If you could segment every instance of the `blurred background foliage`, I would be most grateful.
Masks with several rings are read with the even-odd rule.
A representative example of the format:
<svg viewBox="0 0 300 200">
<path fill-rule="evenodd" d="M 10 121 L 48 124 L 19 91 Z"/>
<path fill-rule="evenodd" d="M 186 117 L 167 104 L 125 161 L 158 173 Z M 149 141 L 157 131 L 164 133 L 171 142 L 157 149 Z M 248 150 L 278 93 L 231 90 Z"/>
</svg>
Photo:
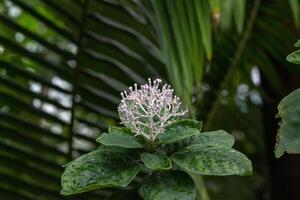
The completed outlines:
<svg viewBox="0 0 300 200">
<path fill-rule="evenodd" d="M 212 200 L 293 199 L 300 181 L 299 157 L 286 158 L 275 162 L 273 152 L 277 123 L 274 117 L 278 100 L 299 85 L 300 69 L 285 62 L 285 57 L 292 49 L 293 44 L 297 38 L 299 23 L 299 2 L 295 0 L 168 0 L 164 1 L 156 0 L 0 0 L 0 196 L 4 199 L 64 199 L 59 194 L 62 165 L 72 159 L 96 147 L 95 138 L 110 125 L 118 125 L 117 107 L 120 99 L 119 93 L 134 83 L 144 83 L 148 77 L 154 78 L 159 77 L 172 84 L 176 92 L 190 110 L 191 117 L 204 121 L 205 130 L 225 129 L 233 134 L 237 141 L 236 147 L 250 158 L 254 165 L 254 175 L 250 177 L 238 177 L 204 178 Z M 67 199 L 103 199 L 113 191 L 103 190 L 75 196 Z"/>
</svg>

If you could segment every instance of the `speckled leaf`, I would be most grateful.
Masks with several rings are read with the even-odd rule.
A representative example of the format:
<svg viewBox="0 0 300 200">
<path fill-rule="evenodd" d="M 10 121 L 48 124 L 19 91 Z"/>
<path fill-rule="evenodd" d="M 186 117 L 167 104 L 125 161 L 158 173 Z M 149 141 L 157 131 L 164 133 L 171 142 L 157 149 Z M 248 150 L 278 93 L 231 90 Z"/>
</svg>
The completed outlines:
<svg viewBox="0 0 300 200">
<path fill-rule="evenodd" d="M 142 145 L 137 141 L 135 137 L 127 134 L 124 134 L 112 132 L 113 133 L 104 133 L 100 136 L 98 137 L 96 141 L 106 146 L 116 146 L 126 148 L 143 148 L 143 145 Z"/>
<path fill-rule="evenodd" d="M 192 136 L 200 133 L 202 126 L 202 122 L 201 122 L 194 120 L 188 119 L 184 119 L 186 120 L 179 120 L 167 127 L 164 133 L 158 136 L 159 139 L 161 143 L 166 144 L 176 143 L 177 142 Z"/>
<path fill-rule="evenodd" d="M 277 144 L 275 148 L 275 154 L 277 158 L 282 156 L 285 152 L 293 154 L 300 153 L 300 89 L 297 89 L 287 96 L 279 103 L 278 110 L 279 111 L 278 115 L 281 119 L 281 124 L 278 133 L 277 140 Z"/>
<path fill-rule="evenodd" d="M 171 168 L 172 166 L 171 160 L 166 156 L 164 155 L 154 154 L 146 153 L 142 153 L 141 155 L 141 159 L 147 168 L 154 170 L 167 170 Z"/>
<path fill-rule="evenodd" d="M 195 145 L 182 149 L 181 151 L 177 152 L 170 157 L 181 169 L 185 171 L 190 172 L 201 175 L 217 175 L 221 176 L 228 175 L 250 175 L 252 172 L 252 166 L 250 160 L 246 156 L 239 152 L 235 150 L 228 147 L 216 145 Z"/>
<path fill-rule="evenodd" d="M 143 181 L 139 190 L 141 197 L 145 200 L 195 200 L 196 195 L 196 191 L 192 179 L 186 174 L 182 172 L 175 171 L 164 174 L 155 175 L 155 174 L 148 177 Z"/>
<path fill-rule="evenodd" d="M 98 149 L 78 158 L 68 165 L 63 174 L 61 180 L 62 185 L 62 189 L 61 194 L 65 195 L 69 195 L 84 192 L 91 190 L 109 187 L 124 187 L 128 185 L 131 181 L 140 171 L 140 167 L 129 157 L 119 152 L 113 152 L 105 151 Z"/>
<path fill-rule="evenodd" d="M 216 145 L 231 147 L 233 146 L 234 142 L 234 137 L 230 134 L 223 130 L 216 130 L 218 131 L 204 132 L 203 132 L 190 138 L 185 141 L 185 146 L 193 145 L 197 144 Z"/>
</svg>

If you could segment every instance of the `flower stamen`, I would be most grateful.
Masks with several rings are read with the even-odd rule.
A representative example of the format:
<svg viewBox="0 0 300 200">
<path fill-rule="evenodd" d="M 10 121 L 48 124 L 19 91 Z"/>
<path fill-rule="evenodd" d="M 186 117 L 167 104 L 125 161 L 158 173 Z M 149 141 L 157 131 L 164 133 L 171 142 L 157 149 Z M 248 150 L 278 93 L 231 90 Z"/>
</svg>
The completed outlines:
<svg viewBox="0 0 300 200">
<path fill-rule="evenodd" d="M 134 87 L 129 87 L 129 93 L 126 91 L 122 92 L 121 95 L 122 99 L 118 109 L 121 121 L 121 123 L 130 128 L 134 131 L 136 135 L 141 135 L 150 141 L 154 141 L 158 135 L 163 133 L 165 131 L 165 127 L 175 121 L 178 116 L 183 116 L 188 110 L 180 111 L 180 107 L 181 103 L 179 97 L 173 95 L 174 90 L 172 89 L 170 85 L 165 84 L 162 88 L 159 87 L 161 82 L 160 78 L 153 81 L 149 77 L 148 84 L 141 85 L 140 90 L 135 82 Z"/>
</svg>

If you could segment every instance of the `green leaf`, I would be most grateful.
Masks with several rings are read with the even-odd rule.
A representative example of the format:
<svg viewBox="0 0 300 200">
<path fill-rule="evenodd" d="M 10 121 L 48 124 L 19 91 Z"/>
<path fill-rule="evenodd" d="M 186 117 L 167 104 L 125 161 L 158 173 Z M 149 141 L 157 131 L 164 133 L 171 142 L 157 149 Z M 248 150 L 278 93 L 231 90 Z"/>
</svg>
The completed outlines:
<svg viewBox="0 0 300 200">
<path fill-rule="evenodd" d="M 207 113 L 207 109 L 198 109 L 202 84 L 205 64 L 211 65 L 211 69 L 205 81 L 210 80 L 207 84 L 212 86 L 203 100 L 213 103 L 219 82 L 228 71 L 227 67 L 219 67 L 229 65 L 240 40 L 235 34 L 221 33 L 212 35 L 216 51 L 213 54 L 213 63 L 211 64 L 205 59 L 205 53 L 202 34 L 198 25 L 198 10 L 194 5 L 194 1 L 177 1 L 174 5 L 174 12 L 166 9 L 166 4 L 172 4 L 172 1 L 154 1 L 161 5 L 161 17 L 151 13 L 152 9 L 140 4 L 149 4 L 151 1 L 125 1 L 133 6 L 132 10 L 122 6 L 124 1 L 61 1 L 57 0 L 37 1 L 11 0 L 8 6 L 7 1 L 0 1 L 1 13 L 0 71 L 1 83 L 0 112 L 2 116 L 0 123 L 1 168 L 0 172 L 1 182 L 0 191 L 2 199 L 19 199 L 18 194 L 22 195 L 21 199 L 61 199 L 58 192 L 61 184 L 56 180 L 61 174 L 61 165 L 69 160 L 75 152 L 82 154 L 86 146 L 94 145 L 94 134 L 85 135 L 85 133 L 102 132 L 117 119 L 116 107 L 119 103 L 119 93 L 134 82 L 141 83 L 149 77 L 160 77 L 172 83 L 177 94 L 182 97 L 183 104 L 191 107 L 193 117 Z M 281 15 L 289 9 L 284 1 L 274 1 L 269 4 L 262 2 L 255 23 L 255 30 L 251 32 L 251 38 L 247 43 L 245 51 L 241 51 L 243 55 L 241 66 L 242 74 L 237 73 L 237 77 L 245 78 L 248 70 L 243 70 L 244 66 L 259 66 L 267 77 L 272 86 L 279 82 L 268 69 L 276 70 L 274 64 L 280 63 L 281 55 L 289 49 L 289 40 L 296 35 L 292 28 L 279 29 L 288 23 L 289 15 Z M 163 35 L 155 30 L 158 25 L 145 18 L 145 15 L 155 18 L 161 18 L 164 25 Z M 251 54 L 262 51 L 263 56 L 270 64 L 267 70 L 264 62 L 257 63 Z M 124 152 L 137 153 L 134 149 L 127 149 L 115 146 L 107 146 L 101 145 L 101 149 L 107 149 Z M 44 175 L 53 174 L 56 178 L 48 178 L 27 172 L 26 168 L 44 171 Z M 75 199 L 102 199 L 104 194 L 94 193 Z M 12 158 L 23 162 L 25 167 L 13 168 L 16 164 Z M 180 42 L 175 44 L 174 31 L 179 30 Z M 56 112 L 47 113 L 45 107 L 57 107 Z M 61 144 L 66 144 L 67 151 L 56 150 Z M 61 121 L 65 112 L 71 114 L 70 119 Z M 21 11 L 10 15 L 9 10 L 16 7 Z M 221 12 L 221 24 L 226 16 L 222 5 Z M 223 4 L 230 5 L 233 0 L 219 1 Z M 83 145 L 72 145 L 78 138 Z M 252 8 L 254 3 L 249 1 L 246 8 Z M 255 41 L 265 41 L 265 47 Z M 182 25 L 173 29 L 172 23 Z M 171 18 L 170 11 L 176 14 L 175 18 Z M 178 55 L 179 51 L 183 50 L 182 59 Z M 228 28 L 233 15 L 229 14 L 229 18 Z M 256 12 L 248 11 L 247 17 Z M 200 103 L 209 109 L 211 105 Z M 10 116 L 18 116 L 19 120 L 15 120 Z M 206 20 L 213 20 L 210 15 Z M 203 9 L 210 11 L 205 5 Z M 229 12 L 235 12 L 233 7 Z M 218 32 L 218 27 L 212 27 Z M 58 95 L 55 91 L 64 95 Z"/>
<path fill-rule="evenodd" d="M 185 119 L 183 120 L 179 120 L 167 127 L 164 133 L 158 136 L 159 139 L 161 143 L 166 144 L 168 144 L 175 143 L 184 139 L 200 133 L 202 126 L 202 122 L 201 122 L 194 120 L 189 119 Z"/>
<path fill-rule="evenodd" d="M 234 12 L 233 13 L 234 1 L 232 0 L 227 0 L 229 1 L 224 2 L 226 1 L 221 1 L 221 18 L 220 16 L 221 22 L 221 29 L 224 30 L 228 30 L 230 28 L 232 16 Z"/>
<path fill-rule="evenodd" d="M 100 145 L 98 148 L 99 150 L 112 152 L 116 152 L 128 154 L 132 152 L 133 149 L 125 148 L 117 146 L 110 146 Z M 132 155 L 131 156 L 132 158 Z"/>
<path fill-rule="evenodd" d="M 290 63 L 300 64 L 300 50 L 298 50 L 292 53 L 287 56 L 287 61 L 292 62 Z"/>
<path fill-rule="evenodd" d="M 148 200 L 195 200 L 196 195 L 196 191 L 194 187 L 194 184 L 191 178 L 186 174 L 178 171 L 174 171 L 169 173 L 156 175 L 155 174 L 148 177 L 142 182 L 139 192 L 143 199 Z"/>
<path fill-rule="evenodd" d="M 168 157 L 164 155 L 154 154 L 146 153 L 142 153 L 141 155 L 141 159 L 147 168 L 154 170 L 166 170 L 171 169 L 172 165 L 171 161 Z"/>
<path fill-rule="evenodd" d="M 234 13 L 234 18 L 236 26 L 238 33 L 242 33 L 244 24 L 245 14 L 246 1 L 244 0 L 235 0 L 234 3 L 234 11 L 233 15 Z"/>
<path fill-rule="evenodd" d="M 106 146 L 117 146 L 125 148 L 143 148 L 143 145 L 142 145 L 132 136 L 125 134 L 118 133 L 112 132 L 114 133 L 104 133 L 100 136 L 98 137 L 96 141 Z"/>
<path fill-rule="evenodd" d="M 201 175 L 217 175 L 221 176 L 228 175 L 250 175 L 252 172 L 252 168 L 250 160 L 246 156 L 239 152 L 233 149 L 227 147 L 216 145 L 193 145 L 173 154 L 171 157 L 172 161 L 178 165 L 181 169 L 185 171 L 190 172 Z"/>
<path fill-rule="evenodd" d="M 295 25 L 298 29 L 299 25 L 299 1 L 297 0 L 289 0 L 290 5 L 294 20 L 295 24 Z"/>
<path fill-rule="evenodd" d="M 109 133 L 119 133 L 132 135 L 133 134 L 130 128 L 122 127 L 120 127 L 110 126 L 108 130 Z"/>
<path fill-rule="evenodd" d="M 234 143 L 234 137 L 230 134 L 227 132 L 223 130 L 216 130 L 218 131 L 204 132 L 203 132 L 188 139 L 189 141 L 190 142 L 186 144 L 186 146 L 191 145 L 199 144 L 212 145 L 217 145 L 229 147 L 232 147 Z"/>
<path fill-rule="evenodd" d="M 201 32 L 202 38 L 202 40 L 204 47 L 207 59 L 210 60 L 211 60 L 212 56 L 212 27 L 210 15 L 208 2 L 204 1 L 194 1 L 195 5 L 196 12 L 198 24 Z"/>
<path fill-rule="evenodd" d="M 126 187 L 139 172 L 140 168 L 132 159 L 124 154 L 117 152 L 113 152 L 105 151 L 98 149 L 78 158 L 74 161 L 68 165 L 63 174 L 61 179 L 62 187 L 61 194 L 65 195 L 69 195 L 73 194 L 80 193 L 92 190 L 110 187 Z"/>
<path fill-rule="evenodd" d="M 10 6 L 22 10 L 14 17 L 9 15 L 5 12 L 1 12 L 0 21 L 1 26 L 0 57 L 0 112 L 6 120 L 0 119 L 0 125 L 8 129 L 1 129 L 0 137 L 1 155 L 7 157 L 6 162 L 1 162 L 0 178 L 1 176 L 0 196 L 4 199 L 18 199 L 18 193 L 24 195 L 24 199 L 62 199 L 59 195 L 60 184 L 58 180 L 62 171 L 62 164 L 67 162 L 72 156 L 85 152 L 87 146 L 93 148 L 95 140 L 95 134 L 86 135 L 82 132 L 82 128 L 88 133 L 101 132 L 117 118 L 116 107 L 119 103 L 119 94 L 129 83 L 136 82 L 140 83 L 148 77 L 164 77 L 155 69 L 164 70 L 162 63 L 152 56 L 152 40 L 146 39 L 150 35 L 149 26 L 133 19 L 131 14 L 119 3 L 97 1 L 61 1 L 55 0 L 47 1 L 27 1 L 13 0 Z M 20 167 L 20 171 L 10 166 L 16 162 L 11 162 L 10 158 L 17 158 L 25 164 L 30 162 L 31 171 L 26 172 L 27 166 Z M 103 199 L 103 194 L 96 193 L 75 199 Z M 110 24 L 96 16 L 101 14 L 106 19 L 110 19 Z M 80 139 L 81 146 L 72 145 L 76 139 Z M 100 69 L 90 67 L 92 63 L 104 67 Z M 70 119 L 60 116 L 64 113 L 71 113 Z M 43 105 L 53 108 L 53 112 L 47 112 Z M 8 191 L 8 198 L 3 197 L 3 188 Z M 0 0 L 0 8 L 6 8 L 5 2 Z M 66 145 L 63 152 L 59 147 L 60 143 Z M 93 13 L 94 16 L 82 15 L 78 13 Z M 12 120 L 9 116 L 18 116 L 19 120 Z M 132 149 L 118 149 L 122 151 L 132 151 Z M 35 101 L 41 102 L 40 106 L 35 105 Z M 114 146 L 110 146 L 112 150 L 119 150 Z M 33 91 L 32 86 L 41 88 Z M 146 41 L 149 48 L 143 48 Z M 32 170 L 37 172 L 39 176 L 31 172 Z M 6 175 L 12 176 L 9 178 L 2 178 Z M 42 29 L 38 28 L 39 24 L 43 25 Z M 42 121 L 50 125 L 46 127 Z M 39 174 L 41 169 L 44 175 Z M 88 22 L 86 27 L 83 22 Z M 19 40 L 15 35 L 20 36 Z M 17 170 L 22 176 L 18 175 Z"/>
<path fill-rule="evenodd" d="M 277 158 L 281 157 L 284 153 L 285 152 L 293 154 L 300 153 L 300 89 L 297 89 L 284 98 L 279 104 L 278 107 L 278 115 L 281 119 L 280 127 L 278 133 L 277 139 L 277 143 L 275 149 L 275 155 Z"/>
</svg>

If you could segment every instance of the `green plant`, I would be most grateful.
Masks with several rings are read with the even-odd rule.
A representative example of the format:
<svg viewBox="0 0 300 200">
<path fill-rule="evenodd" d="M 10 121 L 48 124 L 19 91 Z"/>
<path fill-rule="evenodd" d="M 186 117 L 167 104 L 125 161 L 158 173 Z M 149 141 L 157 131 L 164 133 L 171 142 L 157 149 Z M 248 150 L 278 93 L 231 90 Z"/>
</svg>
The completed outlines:
<svg viewBox="0 0 300 200">
<path fill-rule="evenodd" d="M 256 174 L 251 179 L 234 177 L 219 179 L 213 177 L 205 179 L 212 199 L 253 200 L 262 192 L 269 194 L 267 166 L 265 162 L 262 122 L 262 109 L 251 101 L 248 95 L 245 99 L 240 99 L 236 91 L 240 84 L 249 85 L 249 93 L 258 92 L 266 103 L 273 98 L 267 94 L 269 90 L 252 83 L 250 73 L 255 65 L 266 80 L 277 93 L 281 93 L 283 83 L 279 67 L 287 67 L 280 56 L 289 51 L 291 38 L 297 38 L 288 1 L 276 0 L 263 1 L 221 0 L 175 0 L 176 4 L 170 5 L 174 1 L 98 0 L 0 0 L 0 166 L 0 195 L 2 199 L 50 200 L 64 198 L 59 195 L 62 164 L 91 150 L 98 145 L 95 141 L 99 134 L 106 131 L 108 126 L 117 124 L 119 120 L 116 110 L 119 100 L 119 93 L 133 82 L 144 83 L 147 77 L 160 77 L 170 82 L 185 105 L 191 104 L 190 113 L 195 113 L 197 119 L 205 121 L 204 131 L 224 128 L 237 137 L 236 147 L 256 161 Z M 102 199 L 109 191 L 104 190 L 72 197 L 76 199 Z M 162 17 L 156 16 L 151 7 L 144 7 L 139 3 L 162 6 Z M 299 13 L 297 0 L 290 0 L 296 23 Z M 200 17 L 196 10 L 212 11 Z M 169 34 L 172 41 L 164 40 L 164 34 Z M 210 48 L 212 58 L 205 53 Z M 168 22 L 161 26 L 158 21 Z M 188 63 L 183 65 L 181 61 L 185 59 Z M 174 75 L 177 68 L 179 77 Z M 162 35 L 160 30 L 167 30 Z M 53 107 L 55 112 L 48 109 Z M 184 88 L 180 90 L 184 82 Z M 268 123 L 265 127 L 269 129 Z"/>
<path fill-rule="evenodd" d="M 152 83 L 151 79 L 148 84 L 142 85 L 140 90 L 135 86 L 129 88 L 129 94 L 125 91 L 122 95 L 121 103 L 118 108 L 120 118 L 125 127 L 110 127 L 108 133 L 104 133 L 96 140 L 101 144 L 99 148 L 87 154 L 81 156 L 67 165 L 62 177 L 62 195 L 69 195 L 103 188 L 116 187 L 129 191 L 138 188 L 139 195 L 145 200 L 172 200 L 177 199 L 188 200 L 200 199 L 203 195 L 203 184 L 200 175 L 215 175 L 219 176 L 232 175 L 250 175 L 252 171 L 252 166 L 250 161 L 246 156 L 232 148 L 234 141 L 233 137 L 224 131 L 201 132 L 202 122 L 190 119 L 178 119 L 179 116 L 183 116 L 187 111 L 180 110 L 180 101 L 178 97 L 173 97 L 173 90 L 166 84 L 160 89 L 159 85 L 161 80 L 157 79 Z"/>
<path fill-rule="evenodd" d="M 275 154 L 277 158 L 281 157 L 285 152 L 295 154 L 300 152 L 300 89 L 297 89 L 284 98 L 278 105 L 278 113 L 276 117 L 281 118 L 280 127 L 278 131 L 277 140 L 275 150 Z"/>
<path fill-rule="evenodd" d="M 280 125 L 277 136 L 277 140 L 275 148 L 275 156 L 278 158 L 282 156 L 285 152 L 289 153 L 294 154 L 300 153 L 300 89 L 296 89 L 296 90 L 292 92 L 288 95 L 282 99 L 278 106 L 278 113 L 276 117 L 281 118 Z M 296 64 L 300 64 L 300 49 L 286 56 L 288 61 Z M 295 47 L 300 47 L 300 39 L 295 43 Z"/>
</svg>

